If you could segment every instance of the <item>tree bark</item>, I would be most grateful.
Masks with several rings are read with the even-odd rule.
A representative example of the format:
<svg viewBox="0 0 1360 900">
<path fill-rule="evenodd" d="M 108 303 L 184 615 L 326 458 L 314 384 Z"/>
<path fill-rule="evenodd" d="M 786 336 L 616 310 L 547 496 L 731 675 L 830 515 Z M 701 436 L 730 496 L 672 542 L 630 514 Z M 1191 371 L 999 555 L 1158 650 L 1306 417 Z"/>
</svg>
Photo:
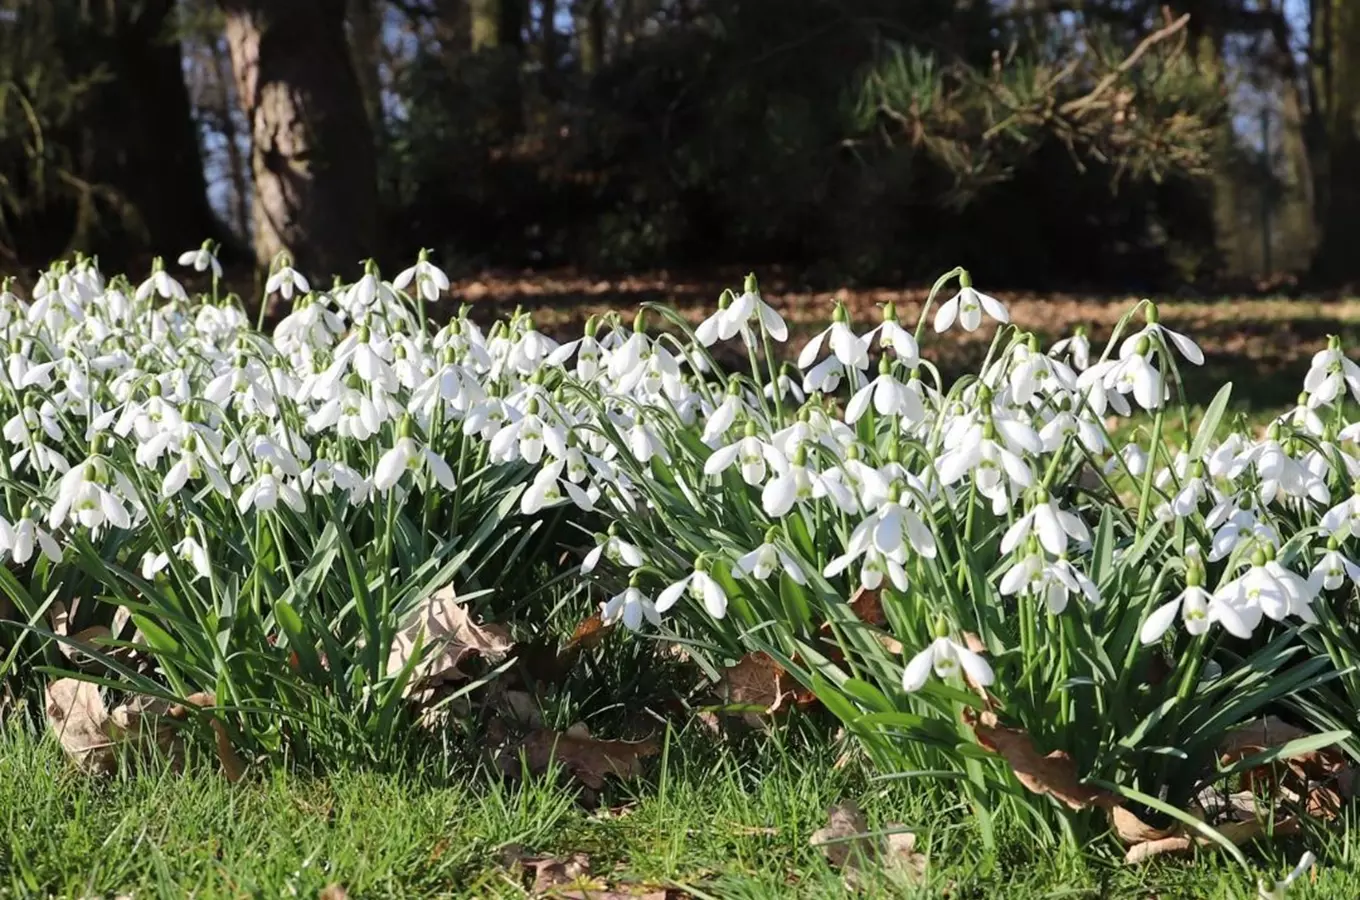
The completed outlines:
<svg viewBox="0 0 1360 900">
<path fill-rule="evenodd" d="M 176 253 L 209 237 L 220 237 L 222 230 L 211 209 L 189 94 L 184 80 L 182 48 L 169 29 L 174 12 L 174 0 L 150 0 L 126 13 L 114 15 L 108 62 L 115 77 L 99 95 L 91 120 L 96 179 L 115 185 L 136 211 L 154 253 Z"/>
<path fill-rule="evenodd" d="M 1360 9 L 1353 0 L 1331 0 L 1317 5 L 1326 17 L 1320 24 L 1326 28 L 1320 44 L 1328 52 L 1323 68 L 1324 113 L 1327 131 L 1325 196 L 1320 197 L 1320 241 L 1313 268 L 1315 277 L 1333 283 L 1360 283 L 1360 253 L 1356 252 L 1360 231 Z"/>
<path fill-rule="evenodd" d="M 385 125 L 382 103 L 382 90 L 381 67 L 383 55 L 383 4 L 378 0 L 350 0 L 349 11 L 351 45 L 356 73 L 360 86 L 365 108 L 376 144 L 381 147 L 384 143 Z"/>
<path fill-rule="evenodd" d="M 226 15 L 226 30 L 240 102 L 250 124 L 254 191 L 254 247 L 258 264 L 265 268 L 280 251 L 288 251 L 299 269 L 315 275 L 355 273 L 362 259 L 375 253 L 377 201 L 375 153 L 360 86 L 351 60 L 344 27 L 346 0 L 219 0 Z"/>
</svg>

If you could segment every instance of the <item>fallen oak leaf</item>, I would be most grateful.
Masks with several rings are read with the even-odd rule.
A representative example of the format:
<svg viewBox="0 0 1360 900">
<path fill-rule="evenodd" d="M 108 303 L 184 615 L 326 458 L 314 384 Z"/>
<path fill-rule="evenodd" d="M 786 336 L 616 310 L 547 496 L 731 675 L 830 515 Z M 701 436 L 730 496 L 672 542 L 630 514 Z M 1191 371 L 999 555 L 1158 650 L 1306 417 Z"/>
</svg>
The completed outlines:
<svg viewBox="0 0 1360 900">
<path fill-rule="evenodd" d="M 1353 772 L 1345 757 L 1334 744 L 1293 754 L 1243 770 L 1238 787 L 1254 795 L 1264 793 L 1296 803 L 1303 799 L 1309 815 L 1329 819 L 1339 814 L 1343 801 L 1354 786 Z M 1310 737 L 1310 732 L 1268 715 L 1230 733 L 1220 748 L 1219 765 L 1227 767 L 1256 756 L 1278 750 L 1292 742 Z"/>
<path fill-rule="evenodd" d="M 404 697 L 442 681 L 468 677 L 459 667 L 467 657 L 477 655 L 493 663 L 503 659 L 513 647 L 507 630 L 501 625 L 481 625 L 473 621 L 470 612 L 457 597 L 451 584 L 424 598 L 412 612 L 402 630 L 394 637 L 387 661 L 388 674 L 400 672 L 408 663 L 418 644 L 423 647 L 421 659 L 416 665 L 405 688 Z"/>
<path fill-rule="evenodd" d="M 621 778 L 632 778 L 642 773 L 641 760 L 659 752 L 659 743 L 654 737 L 635 742 L 598 740 L 592 737 L 584 725 L 578 724 L 562 734 L 543 728 L 534 729 L 520 742 L 500 754 L 501 769 L 511 776 L 519 774 L 521 756 L 530 773 L 541 774 L 548 771 L 554 761 L 560 763 L 567 772 L 587 787 L 597 790 L 604 786 L 606 777 L 611 774 Z"/>
<path fill-rule="evenodd" d="M 803 708 L 817 701 L 815 695 L 805 690 L 769 655 L 759 650 L 745 655 L 734 665 L 724 669 L 715 689 L 727 708 L 718 712 L 740 713 L 753 725 L 760 725 L 759 715 L 772 715 L 790 703 Z"/>
<path fill-rule="evenodd" d="M 92 772 L 107 773 L 116 769 L 117 759 L 115 743 L 108 733 L 109 714 L 97 684 L 66 677 L 49 683 L 46 689 L 45 712 L 48 725 L 57 737 L 65 753 L 80 767 Z"/>
<path fill-rule="evenodd" d="M 811 846 L 819 848 L 833 866 L 841 870 L 848 886 L 852 888 L 862 888 L 870 866 L 878 866 L 884 871 L 918 884 L 925 879 L 928 858 L 917 850 L 915 833 L 892 830 L 886 837 L 870 834 L 865 816 L 853 801 L 846 801 L 828 809 L 828 825 L 814 833 L 810 839 Z"/>
<path fill-rule="evenodd" d="M 1044 756 L 1037 751 L 1030 735 L 1022 730 L 1000 725 L 995 713 L 988 711 L 977 713 L 965 709 L 964 721 L 971 726 L 980 745 L 1004 758 L 1021 784 L 1033 793 L 1050 795 L 1072 810 L 1081 810 L 1093 807 L 1110 808 L 1119 804 L 1118 798 L 1110 792 L 1080 783 L 1073 759 L 1065 751 L 1055 750 Z"/>
</svg>

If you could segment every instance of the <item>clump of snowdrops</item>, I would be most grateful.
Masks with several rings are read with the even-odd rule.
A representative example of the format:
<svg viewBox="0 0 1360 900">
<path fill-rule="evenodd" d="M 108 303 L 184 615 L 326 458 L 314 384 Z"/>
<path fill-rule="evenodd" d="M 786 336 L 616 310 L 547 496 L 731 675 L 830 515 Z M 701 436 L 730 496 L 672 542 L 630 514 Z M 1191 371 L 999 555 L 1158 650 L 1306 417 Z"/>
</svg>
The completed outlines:
<svg viewBox="0 0 1360 900">
<path fill-rule="evenodd" d="M 425 255 L 390 283 L 371 264 L 359 281 L 317 291 L 281 257 L 265 289 L 293 306 L 269 337 L 250 324 L 236 299 L 190 295 L 159 262 L 143 282 L 105 278 L 88 258 L 44 272 L 29 301 L 0 293 L 0 323 L 9 351 L 3 375 L 4 591 L 36 634 L 50 603 L 84 597 L 127 610 L 137 631 L 85 649 L 119 685 L 174 697 L 212 689 L 235 732 L 271 750 L 303 726 L 337 718 L 378 744 L 400 727 L 418 652 L 390 654 L 413 610 L 450 583 L 497 621 L 532 594 L 533 563 L 562 540 L 552 522 L 594 537 L 577 574 L 598 584 L 604 620 L 682 644 L 709 673 L 758 651 L 816 694 L 886 775 L 948 779 L 985 823 L 1003 808 L 1068 833 L 1096 821 L 1096 812 L 1027 790 L 1003 758 L 979 744 L 978 722 L 1024 734 L 1039 755 L 1059 750 L 1084 790 L 1109 792 L 1148 817 L 1179 817 L 1216 771 L 1223 736 L 1268 712 L 1289 714 L 1330 740 L 1347 740 L 1360 694 L 1348 608 L 1360 570 L 1351 559 L 1360 519 L 1358 425 L 1346 422 L 1346 395 L 1360 397 L 1360 370 L 1334 341 L 1312 361 L 1297 408 L 1259 435 L 1224 427 L 1230 388 L 1221 390 L 1192 430 L 1179 367 L 1203 362 L 1194 340 L 1161 325 L 1155 304 L 1136 304 L 1100 351 L 1080 332 L 1045 351 L 960 269 L 937 281 L 917 323 L 902 322 L 890 303 L 875 322 L 852 322 L 846 307 L 784 363 L 788 327 L 750 278 L 695 329 L 661 306 L 589 319 L 581 335 L 559 344 L 520 314 L 482 330 L 462 311 L 426 317 L 449 283 Z M 947 382 L 921 352 L 928 333 L 983 328 L 994 334 L 980 371 Z M 1168 415 L 1195 437 L 1183 447 L 1165 440 Z M 202 272 L 214 263 L 208 246 L 180 259 Z M 722 344 L 747 363 L 725 367 L 712 352 Z M 1108 417 L 1136 419 L 1112 437 Z M 122 649 L 150 656 L 134 667 Z"/>
<path fill-rule="evenodd" d="M 1360 515 L 1360 425 L 1346 421 L 1346 396 L 1360 397 L 1360 371 L 1334 340 L 1312 360 L 1297 407 L 1261 434 L 1225 427 L 1231 386 L 1226 384 L 1193 424 L 1179 368 L 1204 362 L 1195 340 L 1161 324 L 1155 303 L 1140 302 L 1121 319 L 1102 351 L 1081 331 L 1048 349 L 1011 323 L 1004 305 L 973 287 L 967 271 L 955 270 L 937 281 L 917 323 L 903 323 L 890 303 L 876 322 L 854 323 L 845 306 L 782 367 L 775 349 L 788 330 L 751 278 L 694 331 L 658 308 L 684 338 L 647 335 L 642 314 L 631 330 L 586 337 L 569 351 L 583 354 L 562 395 L 592 416 L 624 480 L 601 487 L 613 520 L 583 570 L 609 557 L 621 585 L 602 610 L 628 628 L 676 634 L 719 665 L 753 651 L 766 654 L 833 712 L 886 776 L 949 779 L 985 823 L 1007 808 L 1052 834 L 1104 831 L 1108 807 L 1119 804 L 1150 822 L 1197 829 L 1187 811 L 1205 789 L 1225 779 L 1219 752 L 1229 734 L 1269 713 L 1291 717 L 1313 735 L 1276 756 L 1350 739 L 1356 710 L 1354 628 L 1347 619 L 1360 570 L 1352 560 Z M 985 328 L 995 331 L 981 369 L 948 383 L 921 352 L 928 333 Z M 1069 783 L 1044 795 L 1044 779 L 1021 769 L 1054 752 Z M 744 347 L 750 368 L 722 369 L 709 351 L 725 341 Z M 1167 440 L 1169 415 L 1194 437 L 1179 447 Z"/>
<path fill-rule="evenodd" d="M 270 337 L 252 326 L 237 298 L 218 296 L 218 270 L 210 245 L 182 255 L 180 264 L 212 272 L 211 291 L 193 297 L 159 260 L 145 280 L 106 279 L 90 258 L 58 264 L 40 276 L 29 300 L 0 290 L 0 327 L 7 351 L 0 388 L 2 430 L 0 547 L 9 565 L 0 571 L 0 590 L 24 628 L 0 632 L 0 669 L 26 674 L 84 659 L 87 677 L 145 696 L 173 700 L 208 691 L 237 744 L 259 751 L 378 757 L 400 746 L 423 656 L 435 637 L 421 623 L 438 591 L 452 587 L 460 605 L 482 616 L 494 596 L 497 621 L 509 620 L 541 590 L 540 555 L 554 544 L 551 515 L 520 499 L 544 453 L 566 451 L 534 409 L 548 407 L 540 381 L 547 343 L 521 318 L 497 325 L 488 335 L 459 313 L 438 329 L 428 326 L 425 307 L 444 296 L 448 278 L 425 257 L 388 283 L 371 263 L 359 281 L 318 291 L 281 256 L 265 290 L 289 309 Z"/>
</svg>

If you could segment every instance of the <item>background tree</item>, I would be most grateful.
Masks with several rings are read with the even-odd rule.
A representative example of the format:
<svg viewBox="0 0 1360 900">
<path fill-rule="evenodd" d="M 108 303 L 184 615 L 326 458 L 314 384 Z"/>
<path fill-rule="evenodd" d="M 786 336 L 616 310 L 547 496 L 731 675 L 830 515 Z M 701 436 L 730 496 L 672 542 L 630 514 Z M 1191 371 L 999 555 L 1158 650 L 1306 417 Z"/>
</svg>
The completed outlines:
<svg viewBox="0 0 1360 900">
<path fill-rule="evenodd" d="M 361 260 L 376 251 L 376 169 L 372 134 L 346 36 L 344 0 L 221 0 L 239 100 L 249 125 L 254 192 L 252 241 L 258 265 L 266 267 L 278 252 L 288 250 L 300 268 L 314 273 L 354 271 Z"/>
<path fill-rule="evenodd" d="M 132 261 L 208 234 L 234 239 L 257 265 L 287 247 L 307 269 L 349 271 L 369 253 L 393 263 L 428 245 L 452 268 L 577 266 L 595 271 L 780 264 L 814 282 L 898 281 L 962 262 L 988 271 L 989 282 L 1041 287 L 1217 286 L 1294 274 L 1325 286 L 1360 280 L 1351 246 L 1360 230 L 1360 41 L 1355 4 L 1342 0 L 840 0 L 52 0 L 0 0 L 0 260 L 15 270 L 76 247 Z"/>
</svg>

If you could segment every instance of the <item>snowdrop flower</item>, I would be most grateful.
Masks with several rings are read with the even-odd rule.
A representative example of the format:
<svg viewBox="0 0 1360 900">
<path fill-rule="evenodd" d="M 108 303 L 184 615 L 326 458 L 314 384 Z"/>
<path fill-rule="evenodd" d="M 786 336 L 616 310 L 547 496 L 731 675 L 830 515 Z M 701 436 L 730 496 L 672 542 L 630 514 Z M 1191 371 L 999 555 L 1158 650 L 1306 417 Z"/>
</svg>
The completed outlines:
<svg viewBox="0 0 1360 900">
<path fill-rule="evenodd" d="M 715 451 L 705 462 L 703 471 L 707 475 L 718 475 L 737 463 L 744 483 L 754 487 L 764 484 L 769 468 L 783 464 L 783 457 L 773 446 L 760 440 L 756 435 L 754 423 L 747 422 L 743 438 Z"/>
<path fill-rule="evenodd" d="M 585 557 L 580 568 L 581 574 L 589 574 L 596 568 L 603 557 L 617 566 L 635 568 L 643 564 L 643 557 L 638 548 L 618 536 L 616 527 L 611 526 L 611 533 L 598 536 L 596 545 Z"/>
<path fill-rule="evenodd" d="M 1264 549 L 1258 548 L 1253 554 L 1251 565 L 1246 572 L 1222 586 L 1215 593 L 1215 597 L 1239 609 L 1252 609 L 1275 621 L 1282 621 L 1292 613 L 1307 618 L 1312 616 L 1306 605 L 1295 600 L 1295 588 L 1278 577 L 1278 571 L 1267 567 L 1267 562 L 1270 558 Z"/>
<path fill-rule="evenodd" d="M 1360 403 L 1360 366 L 1344 355 L 1339 337 L 1331 336 L 1328 341 L 1328 346 L 1314 355 L 1303 383 L 1304 391 L 1308 395 L 1307 406 L 1313 407 L 1334 402 L 1348 389 L 1355 400 Z"/>
<path fill-rule="evenodd" d="M 1314 593 L 1324 590 L 1337 590 L 1347 579 L 1354 585 L 1360 585 L 1360 567 L 1341 553 L 1338 540 L 1334 537 L 1328 540 L 1326 549 L 1310 573 L 1309 586 Z"/>
<path fill-rule="evenodd" d="M 398 274 L 393 283 L 394 289 L 403 291 L 414 282 L 416 286 L 416 294 L 425 301 L 432 302 L 438 300 L 441 294 L 449 289 L 449 279 L 444 272 L 429 261 L 427 250 L 422 249 L 415 264 Z"/>
<path fill-rule="evenodd" d="M 1147 346 L 1143 341 L 1144 337 L 1150 342 L 1160 337 L 1163 341 L 1172 346 L 1188 361 L 1195 365 L 1203 365 L 1204 357 L 1202 351 L 1191 339 L 1180 333 L 1159 324 L 1159 313 L 1156 304 L 1149 301 L 1145 306 L 1146 327 L 1124 339 L 1120 346 L 1119 354 L 1121 358 L 1127 358 L 1133 355 L 1145 355 L 1147 351 L 1138 347 Z"/>
<path fill-rule="evenodd" d="M 366 502 L 372 494 L 373 486 L 371 481 L 343 462 L 331 459 L 319 453 L 317 459 L 306 469 L 300 473 L 299 480 L 305 490 L 318 495 L 325 495 L 337 489 L 346 493 L 350 503 L 356 505 Z"/>
<path fill-rule="evenodd" d="M 919 347 L 913 335 L 899 325 L 894 302 L 888 301 L 883 308 L 883 321 L 861 337 L 866 346 L 871 346 L 876 337 L 881 348 L 893 350 L 899 360 L 910 366 L 920 359 Z"/>
<path fill-rule="evenodd" d="M 604 604 L 601 613 L 601 620 L 607 624 L 620 621 L 631 631 L 638 631 L 644 619 L 656 627 L 661 625 L 660 612 L 655 604 L 640 590 L 638 576 L 633 576 L 627 588 Z"/>
<path fill-rule="evenodd" d="M 193 574 L 193 581 L 210 576 L 211 570 L 206 551 L 198 541 L 192 537 L 186 537 L 174 545 L 172 549 L 176 558 L 188 564 Z M 141 573 L 145 579 L 150 580 L 170 566 L 170 554 L 164 551 L 154 554 L 149 552 L 142 558 Z"/>
<path fill-rule="evenodd" d="M 919 556 L 929 559 L 935 558 L 937 551 L 934 535 L 915 511 L 900 502 L 899 485 L 895 482 L 889 484 L 889 492 L 886 501 L 860 523 L 852 534 L 849 542 L 852 547 L 858 545 L 857 534 L 868 534 L 872 536 L 873 546 L 886 556 L 899 562 L 905 562 L 908 546 Z"/>
<path fill-rule="evenodd" d="M 393 447 L 384 453 L 377 465 L 373 480 L 374 487 L 381 492 L 389 492 L 405 473 L 411 473 L 424 489 L 429 489 L 428 479 L 431 478 L 446 490 L 453 490 L 456 485 L 453 472 L 445 460 L 426 445 L 417 444 L 413 436 L 414 424 L 409 414 L 399 423 L 397 440 Z"/>
<path fill-rule="evenodd" d="M 1028 465 L 1020 455 L 996 440 L 999 433 L 995 418 L 984 426 L 973 422 L 957 430 L 957 436 L 947 440 L 947 450 L 934 462 L 942 485 L 952 485 L 970 474 L 980 494 L 992 500 L 993 511 L 998 515 L 1010 506 L 1021 490 L 1033 485 L 1033 474 Z"/>
<path fill-rule="evenodd" d="M 1196 460 L 1190 466 L 1188 478 L 1184 478 L 1181 488 L 1170 501 L 1170 510 L 1177 518 L 1184 518 L 1195 513 L 1206 496 L 1208 487 L 1205 477 L 1205 467 L 1201 461 Z"/>
<path fill-rule="evenodd" d="M 963 271 L 959 278 L 961 288 L 952 298 L 940 306 L 934 320 L 934 328 L 937 333 L 942 333 L 950 328 L 956 321 L 967 332 L 974 332 L 981 326 L 984 313 L 998 323 L 1004 324 L 1010 321 L 1008 312 L 1001 302 L 990 296 L 974 289 L 969 274 Z"/>
<path fill-rule="evenodd" d="M 782 401 L 787 398 L 792 398 L 794 402 L 800 404 L 804 402 L 805 396 L 798 382 L 787 374 L 785 367 L 780 370 L 775 382 L 766 384 L 763 389 L 764 395 L 773 400 Z"/>
<path fill-rule="evenodd" d="M 691 598 L 702 603 L 707 612 L 715 619 L 722 619 L 725 615 L 728 601 L 725 593 L 719 584 L 708 573 L 707 560 L 702 556 L 695 561 L 694 570 L 666 588 L 657 597 L 655 605 L 657 613 L 663 613 L 670 609 L 687 590 Z"/>
<path fill-rule="evenodd" d="M 1342 541 L 1352 537 L 1360 537 L 1360 482 L 1357 482 L 1351 496 L 1327 510 L 1318 521 L 1319 531 L 1326 536 Z"/>
<path fill-rule="evenodd" d="M 981 655 L 947 637 L 942 635 L 913 657 L 905 667 L 902 684 L 904 690 L 910 693 L 920 690 L 925 684 L 932 672 L 942 681 L 963 672 L 974 684 L 985 688 L 994 682 L 994 671 Z"/>
<path fill-rule="evenodd" d="M 803 391 L 810 393 L 818 393 L 831 394 L 835 393 L 845 372 L 845 368 L 839 359 L 834 355 L 828 357 L 817 364 L 804 375 L 802 386 Z"/>
<path fill-rule="evenodd" d="M 1090 345 L 1085 326 L 1078 326 L 1072 336 L 1058 341 L 1050 348 L 1050 356 L 1059 357 L 1065 353 L 1069 355 L 1072 362 L 1073 367 L 1079 371 L 1083 371 L 1090 367 Z"/>
<path fill-rule="evenodd" d="M 1039 352 L 1036 339 L 1031 334 L 1028 344 L 1015 344 L 1008 360 L 1009 367 L 1006 377 L 1014 404 L 1022 406 L 1029 403 L 1037 395 L 1051 396 L 1061 391 L 1073 391 L 1077 388 L 1076 375 L 1066 365 Z"/>
<path fill-rule="evenodd" d="M 1120 394 L 1131 394 L 1142 409 L 1151 411 L 1160 407 L 1166 396 L 1167 390 L 1162 374 L 1150 364 L 1146 355 L 1150 344 L 1145 336 L 1133 345 L 1135 351 L 1122 358 L 1105 372 L 1104 386 Z M 1093 367 L 1088 373 L 1097 370 Z"/>
<path fill-rule="evenodd" d="M 695 336 L 700 345 L 704 347 L 709 347 L 721 340 L 729 338 L 735 334 L 738 326 L 728 332 L 729 317 L 728 313 L 733 293 L 729 290 L 724 290 L 718 301 L 717 309 L 700 323 L 695 330 Z"/>
<path fill-rule="evenodd" d="M 154 260 L 152 272 L 148 277 L 136 290 L 135 299 L 141 303 L 156 294 L 167 300 L 187 301 L 188 297 L 182 285 L 165 272 L 163 261 L 158 257 Z"/>
<path fill-rule="evenodd" d="M 568 464 L 564 456 L 555 459 L 541 468 L 521 497 L 520 510 L 524 515 L 533 515 L 546 508 L 570 502 L 585 511 L 593 510 L 597 492 L 585 490 L 563 474 Z"/>
<path fill-rule="evenodd" d="M 1205 635 L 1213 621 L 1219 621 L 1228 632 L 1239 638 L 1249 638 L 1253 630 L 1234 607 L 1216 599 L 1203 587 L 1204 569 L 1197 546 L 1191 545 L 1187 550 L 1185 561 L 1186 569 L 1185 587 L 1174 599 L 1160 606 L 1149 615 L 1139 631 L 1140 643 L 1147 645 L 1161 640 L 1179 612 L 1186 632 L 1193 636 Z"/>
<path fill-rule="evenodd" d="M 125 482 L 125 478 L 111 471 L 103 460 L 94 457 L 68 471 L 58 482 L 57 495 L 48 515 L 48 525 L 55 530 L 70 518 L 91 531 L 97 531 L 106 523 L 122 528 L 130 527 L 131 519 L 123 496 L 110 489 L 109 484 L 114 478 Z M 132 495 L 134 491 L 128 490 L 126 496 Z"/>
<path fill-rule="evenodd" d="M 35 549 L 40 550 L 47 559 L 53 563 L 60 563 L 63 557 L 63 551 L 49 532 L 42 528 L 32 516 L 26 507 L 21 518 L 12 525 L 0 517 L 0 552 L 8 552 L 14 563 L 21 566 L 33 558 Z"/>
<path fill-rule="evenodd" d="M 721 403 L 709 415 L 702 434 L 702 440 L 711 446 L 720 437 L 725 434 L 740 414 L 749 414 L 750 410 L 742 398 L 740 385 L 735 380 L 730 383 L 728 392 Z"/>
<path fill-rule="evenodd" d="M 564 366 L 574 355 L 576 358 L 575 375 L 584 382 L 593 382 L 601 372 L 604 351 L 595 337 L 596 322 L 593 318 L 587 322 L 585 333 L 580 339 L 562 344 L 552 351 L 545 359 L 545 364 L 552 366 Z"/>
<path fill-rule="evenodd" d="M 272 512 L 281 501 L 288 507 L 299 513 L 306 511 L 306 501 L 297 487 L 277 475 L 272 464 L 264 461 L 260 464 L 258 477 L 249 484 L 238 499 L 237 504 L 238 510 L 243 514 L 252 508 L 259 512 Z"/>
<path fill-rule="evenodd" d="M 669 462 L 670 456 L 665 444 L 660 438 L 640 417 L 627 432 L 627 446 L 637 462 L 648 463 L 654 455 L 664 462 Z"/>
<path fill-rule="evenodd" d="M 999 588 L 1003 595 L 1010 596 L 1023 593 L 1043 601 L 1049 613 L 1059 615 L 1065 611 L 1072 597 L 1082 598 L 1091 606 L 1100 606 L 1101 599 L 1098 589 L 1091 579 L 1070 563 L 1065 556 L 1047 563 L 1039 551 L 1037 542 L 1030 540 L 1028 552 L 1013 565 L 1002 578 Z"/>
<path fill-rule="evenodd" d="M 918 392 L 896 380 L 892 373 L 892 362 L 885 356 L 880 360 L 879 375 L 854 393 L 846 407 L 845 422 L 854 424 L 867 412 L 871 401 L 875 410 L 882 416 L 900 416 L 910 422 L 919 422 L 925 418 L 924 406 Z"/>
<path fill-rule="evenodd" d="M 719 338 L 727 339 L 744 329 L 748 329 L 752 320 L 758 321 L 765 333 L 778 342 L 787 341 L 788 333 L 786 323 L 777 311 L 763 300 L 759 292 L 755 276 L 749 273 L 746 278 L 743 293 L 735 299 L 727 309 L 719 330 Z"/>
<path fill-rule="evenodd" d="M 304 295 L 312 291 L 309 282 L 303 275 L 292 268 L 291 259 L 286 253 L 280 253 L 275 260 L 275 269 L 265 284 L 265 294 L 269 295 L 277 292 L 286 301 L 291 301 L 295 291 Z"/>
<path fill-rule="evenodd" d="M 492 458 L 503 461 L 511 461 L 517 456 L 531 464 L 536 464 L 542 459 L 545 449 L 555 457 L 561 458 L 566 452 L 565 433 L 560 427 L 548 424 L 539 413 L 538 399 L 530 398 L 525 414 L 518 416 L 498 430 L 490 440 L 489 450 Z"/>
<path fill-rule="evenodd" d="M 799 447 L 795 451 L 792 459 L 786 459 L 782 454 L 767 457 L 779 473 L 765 484 L 762 494 L 762 506 L 766 514 L 774 518 L 781 518 L 791 510 L 795 503 L 832 495 L 843 502 L 853 503 L 853 499 L 843 485 L 825 480 L 807 466 L 805 447 Z"/>
<path fill-rule="evenodd" d="M 867 345 L 863 339 L 855 335 L 848 325 L 848 314 L 843 303 L 838 303 L 833 314 L 833 320 L 830 326 L 812 337 L 800 352 L 797 361 L 799 369 L 807 369 L 813 366 L 821 352 L 823 344 L 828 342 L 833 355 L 843 366 L 856 369 L 866 369 L 869 364 Z"/>
<path fill-rule="evenodd" d="M 219 280 L 222 276 L 222 269 L 213 252 L 211 241 L 204 241 L 201 247 L 196 250 L 185 251 L 178 258 L 178 264 L 182 266 L 191 267 L 198 272 L 203 272 L 211 269 L 214 278 Z"/>
<path fill-rule="evenodd" d="M 1077 516 L 1057 506 L 1057 502 L 1049 497 L 1046 490 L 1041 488 L 1037 494 L 1032 508 L 1013 523 L 1003 535 L 1000 547 L 1002 554 L 1009 553 L 1032 532 L 1036 534 L 1041 545 L 1051 554 L 1060 555 L 1066 552 L 1069 537 L 1079 541 L 1089 540 L 1089 531 Z"/>
<path fill-rule="evenodd" d="M 740 576 L 765 581 L 773 574 L 782 570 L 797 584 L 806 585 L 807 579 L 801 568 L 793 558 L 774 543 L 777 533 L 775 529 L 770 529 L 763 543 L 755 549 L 739 557 L 733 571 Z"/>
</svg>

